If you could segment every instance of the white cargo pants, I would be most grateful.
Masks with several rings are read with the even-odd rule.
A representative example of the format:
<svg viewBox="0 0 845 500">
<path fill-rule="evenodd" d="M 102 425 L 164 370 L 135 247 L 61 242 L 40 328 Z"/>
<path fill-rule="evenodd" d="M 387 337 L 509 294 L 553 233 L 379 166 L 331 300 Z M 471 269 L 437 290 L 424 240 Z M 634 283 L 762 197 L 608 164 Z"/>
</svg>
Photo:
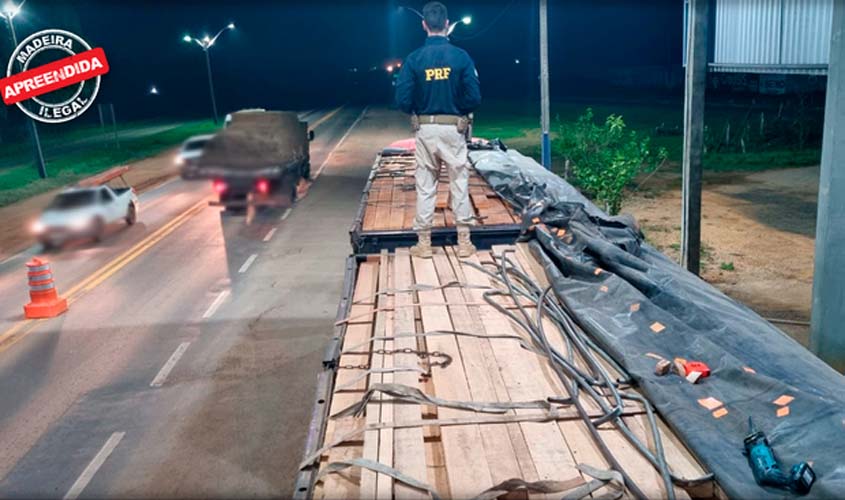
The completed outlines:
<svg viewBox="0 0 845 500">
<path fill-rule="evenodd" d="M 422 124 L 416 134 L 416 161 L 417 165 L 415 174 L 416 184 L 416 216 L 414 220 L 413 229 L 417 231 L 431 229 L 435 210 L 438 178 L 441 163 L 447 167 L 450 181 L 451 207 L 457 225 L 472 225 L 474 221 L 474 213 L 469 200 L 468 189 L 469 170 L 466 141 L 464 136 L 458 132 L 456 125 L 436 124 Z"/>
</svg>

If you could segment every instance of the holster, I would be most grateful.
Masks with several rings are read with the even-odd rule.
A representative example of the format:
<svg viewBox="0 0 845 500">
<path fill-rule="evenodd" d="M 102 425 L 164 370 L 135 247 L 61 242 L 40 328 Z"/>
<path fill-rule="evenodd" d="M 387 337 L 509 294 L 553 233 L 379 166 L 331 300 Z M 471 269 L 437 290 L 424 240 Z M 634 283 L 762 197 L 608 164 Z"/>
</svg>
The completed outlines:
<svg viewBox="0 0 845 500">
<path fill-rule="evenodd" d="M 457 130 L 460 134 L 465 134 L 469 127 L 470 119 L 466 116 L 460 116 L 456 124 Z"/>
<path fill-rule="evenodd" d="M 457 131 L 466 138 L 467 142 L 471 142 L 472 134 L 473 114 L 472 113 L 460 117 L 457 124 Z"/>
</svg>

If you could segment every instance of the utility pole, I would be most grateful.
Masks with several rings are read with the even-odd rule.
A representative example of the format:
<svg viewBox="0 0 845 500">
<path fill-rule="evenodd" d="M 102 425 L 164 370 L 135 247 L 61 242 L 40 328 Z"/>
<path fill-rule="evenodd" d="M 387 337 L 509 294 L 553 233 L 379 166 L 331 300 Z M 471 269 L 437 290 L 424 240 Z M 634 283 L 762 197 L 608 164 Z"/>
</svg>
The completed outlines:
<svg viewBox="0 0 845 500">
<path fill-rule="evenodd" d="M 541 121 L 542 137 L 541 148 L 542 164 L 547 170 L 551 170 L 551 149 L 549 133 L 550 124 L 549 93 L 548 49 L 547 0 L 539 0 L 539 20 L 540 42 L 540 56 L 541 104 Z"/>
<path fill-rule="evenodd" d="M 209 87 L 213 112 L 214 125 L 218 125 L 218 114 L 215 93 L 213 83 L 212 73 L 210 59 L 209 51 L 207 46 L 204 50 L 207 67 L 207 71 Z"/>
<path fill-rule="evenodd" d="M 841 160 L 845 157 L 845 0 L 834 0 L 823 137 L 815 246 L 815 253 L 810 348 L 818 356 L 839 372 L 845 372 L 845 335 L 841 332 L 845 319 L 845 282 L 842 278 L 842 270 L 845 263 L 845 174 Z"/>
<path fill-rule="evenodd" d="M 32 138 L 34 158 L 39 176 L 42 179 L 47 178 L 47 173 L 38 131 L 35 123 L 33 119 L 28 116 L 24 118 L 27 122 L 31 138 Z M 11 35 L 13 44 L 13 51 L 18 44 L 13 22 L 13 17 L 18 13 L 18 9 L 13 10 L 8 10 L 4 13 L 4 17 L 6 18 Z"/>
<path fill-rule="evenodd" d="M 704 136 L 704 114 L 707 71 L 709 16 L 709 0 L 688 0 L 687 44 L 684 107 L 684 128 L 682 170 L 682 224 L 681 247 L 681 265 L 696 275 L 700 272 L 701 216 L 702 159 Z"/>
</svg>

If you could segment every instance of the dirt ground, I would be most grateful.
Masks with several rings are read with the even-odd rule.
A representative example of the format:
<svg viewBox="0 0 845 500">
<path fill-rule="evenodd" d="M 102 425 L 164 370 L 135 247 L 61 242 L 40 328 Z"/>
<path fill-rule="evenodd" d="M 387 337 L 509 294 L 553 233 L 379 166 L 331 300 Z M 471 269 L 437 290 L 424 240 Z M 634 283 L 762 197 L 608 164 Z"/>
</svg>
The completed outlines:
<svg viewBox="0 0 845 500">
<path fill-rule="evenodd" d="M 819 168 L 814 167 L 747 173 L 705 173 L 702 206 L 702 277 L 731 297 L 746 304 L 765 318 L 809 322 L 810 316 Z M 647 180 L 623 206 L 623 211 L 634 215 L 639 221 L 648 241 L 669 256 L 678 259 L 679 253 L 681 205 L 680 175 L 675 173 L 658 173 Z M 809 325 L 775 324 L 804 345 L 808 344 Z"/>
</svg>

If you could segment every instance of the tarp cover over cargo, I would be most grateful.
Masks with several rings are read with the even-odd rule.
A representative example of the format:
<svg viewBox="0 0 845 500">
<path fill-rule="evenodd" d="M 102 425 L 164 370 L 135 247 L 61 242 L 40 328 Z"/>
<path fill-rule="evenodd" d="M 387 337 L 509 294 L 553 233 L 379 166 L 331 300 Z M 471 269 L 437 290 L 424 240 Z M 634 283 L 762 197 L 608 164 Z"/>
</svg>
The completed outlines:
<svg viewBox="0 0 845 500">
<path fill-rule="evenodd" d="M 471 151 L 471 161 L 496 191 L 523 213 L 523 228 L 535 226 L 534 231 L 524 233 L 536 258 L 542 263 L 557 296 L 573 312 L 579 325 L 616 359 L 692 451 L 714 474 L 727 495 L 736 498 L 789 497 L 789 491 L 758 487 L 743 452 L 743 439 L 748 435 L 748 418 L 752 416 L 755 426 L 766 434 L 786 473 L 793 464 L 808 460 L 818 476 L 808 498 L 839 497 L 845 496 L 845 378 L 758 315 L 685 270 L 646 243 L 632 218 L 608 217 L 567 182 L 516 151 Z M 712 374 L 694 386 L 679 376 L 655 376 L 655 354 L 669 360 L 680 358 L 706 362 Z"/>
<path fill-rule="evenodd" d="M 308 144 L 307 123 L 300 120 L 295 112 L 279 111 L 245 111 L 233 113 L 230 124 L 224 129 L 216 134 L 206 145 L 198 163 L 199 168 L 215 169 L 219 168 L 248 170 L 272 167 L 283 167 L 303 161 L 308 155 Z"/>
</svg>

